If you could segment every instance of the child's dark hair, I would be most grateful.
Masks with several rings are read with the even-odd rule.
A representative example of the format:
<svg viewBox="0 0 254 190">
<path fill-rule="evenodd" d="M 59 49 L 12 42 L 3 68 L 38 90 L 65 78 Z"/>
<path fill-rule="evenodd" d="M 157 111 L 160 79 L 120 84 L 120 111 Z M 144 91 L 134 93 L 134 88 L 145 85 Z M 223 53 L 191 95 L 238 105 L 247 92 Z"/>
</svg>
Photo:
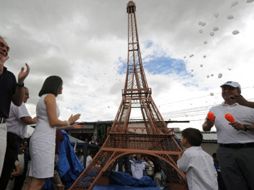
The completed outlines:
<svg viewBox="0 0 254 190">
<path fill-rule="evenodd" d="M 200 146 L 202 142 L 203 138 L 203 136 L 201 132 L 197 129 L 193 128 L 187 128 L 183 130 L 182 133 L 182 137 L 186 139 L 188 140 L 186 141 L 188 141 L 190 145 L 195 146 Z"/>
</svg>

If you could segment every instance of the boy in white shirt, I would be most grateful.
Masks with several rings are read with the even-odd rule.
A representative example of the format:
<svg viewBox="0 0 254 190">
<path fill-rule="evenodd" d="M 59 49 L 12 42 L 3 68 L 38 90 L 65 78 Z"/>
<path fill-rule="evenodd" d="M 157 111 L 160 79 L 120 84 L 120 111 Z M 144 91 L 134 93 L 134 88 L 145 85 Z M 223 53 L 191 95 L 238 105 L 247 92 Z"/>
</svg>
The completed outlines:
<svg viewBox="0 0 254 190">
<path fill-rule="evenodd" d="M 214 166 L 212 157 L 201 148 L 201 145 L 203 137 L 201 133 L 198 129 L 188 128 L 182 131 L 182 138 L 181 142 L 185 150 L 180 158 L 177 162 L 179 169 L 186 173 L 187 182 L 189 190 L 218 190 L 217 174 Z"/>
<path fill-rule="evenodd" d="M 137 179 L 141 179 L 143 176 L 146 165 L 146 162 L 142 160 L 141 156 L 139 153 L 137 156 L 137 159 L 131 160 L 130 159 L 131 167 L 132 176 Z"/>
</svg>

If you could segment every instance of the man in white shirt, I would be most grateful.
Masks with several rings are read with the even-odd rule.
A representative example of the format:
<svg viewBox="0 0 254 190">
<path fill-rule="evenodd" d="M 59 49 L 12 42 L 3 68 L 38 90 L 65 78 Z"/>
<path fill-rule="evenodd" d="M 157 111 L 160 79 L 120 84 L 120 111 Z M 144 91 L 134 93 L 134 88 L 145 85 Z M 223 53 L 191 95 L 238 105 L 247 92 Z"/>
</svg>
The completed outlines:
<svg viewBox="0 0 254 190">
<path fill-rule="evenodd" d="M 218 190 L 217 173 L 214 166 L 212 157 L 201 148 L 202 139 L 203 139 L 201 132 L 197 129 L 192 128 L 188 128 L 182 131 L 182 137 L 181 144 L 186 148 L 181 157 L 177 162 L 179 169 L 186 173 L 187 182 L 189 190 Z"/>
<path fill-rule="evenodd" d="M 217 151 L 217 155 L 221 169 L 221 173 L 227 189 L 232 190 L 254 190 L 254 120 L 254 109 L 248 104 L 244 105 L 240 105 L 239 97 L 241 97 L 241 88 L 239 83 L 233 81 L 229 81 L 221 85 L 222 91 L 222 96 L 225 101 L 221 104 L 213 107 L 209 110 L 215 115 L 215 119 L 211 121 L 207 117 L 203 125 L 203 130 L 208 131 L 215 125 L 217 132 L 217 136 L 219 147 Z M 235 121 L 231 123 L 224 118 L 225 114 L 229 113 L 233 115 Z"/>
<path fill-rule="evenodd" d="M 7 120 L 6 119 L 7 133 L 7 145 L 6 152 L 4 160 L 2 175 L 0 179 L 1 186 L 3 190 L 5 189 L 7 185 L 12 172 L 15 166 L 15 162 L 17 159 L 19 147 L 26 133 L 26 126 L 29 124 L 35 124 L 36 122 L 36 118 L 31 118 L 31 117 L 24 103 L 26 103 L 28 98 L 29 98 L 29 92 L 27 88 L 25 86 L 25 96 L 23 100 L 23 103 L 19 106 L 17 106 L 12 103 L 11 104 L 9 116 Z"/>
<path fill-rule="evenodd" d="M 146 158 L 146 174 L 152 178 L 153 178 L 154 174 L 154 165 L 153 161 L 152 161 L 148 158 Z"/>
<path fill-rule="evenodd" d="M 90 151 L 86 158 L 86 168 L 91 164 L 93 159 L 92 156 L 91 152 Z"/>
<path fill-rule="evenodd" d="M 141 179 L 143 177 L 145 168 L 146 166 L 146 162 L 141 159 L 141 155 L 139 154 L 138 154 L 136 159 L 130 160 L 131 166 L 131 168 L 132 176 L 137 179 Z"/>
</svg>

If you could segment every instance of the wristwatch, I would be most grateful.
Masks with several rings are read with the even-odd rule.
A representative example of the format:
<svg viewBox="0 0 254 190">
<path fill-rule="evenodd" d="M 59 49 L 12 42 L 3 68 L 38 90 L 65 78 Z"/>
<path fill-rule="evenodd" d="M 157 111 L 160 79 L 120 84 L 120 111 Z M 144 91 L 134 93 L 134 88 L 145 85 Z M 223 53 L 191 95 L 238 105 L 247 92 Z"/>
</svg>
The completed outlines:
<svg viewBox="0 0 254 190">
<path fill-rule="evenodd" d="M 22 82 L 23 83 L 19 83 L 15 84 L 18 85 L 16 86 L 21 88 L 24 87 L 24 83 Z"/>
<path fill-rule="evenodd" d="M 248 129 L 246 125 L 243 125 L 244 129 L 244 131 L 247 131 Z"/>
</svg>

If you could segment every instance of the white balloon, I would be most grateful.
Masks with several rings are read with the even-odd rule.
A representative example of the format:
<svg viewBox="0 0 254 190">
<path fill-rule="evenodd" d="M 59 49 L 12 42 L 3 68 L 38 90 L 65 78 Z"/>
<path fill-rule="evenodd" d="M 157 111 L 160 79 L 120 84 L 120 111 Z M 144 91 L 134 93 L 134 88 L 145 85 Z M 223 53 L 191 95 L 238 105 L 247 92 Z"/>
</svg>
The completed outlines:
<svg viewBox="0 0 254 190">
<path fill-rule="evenodd" d="M 214 15 L 215 18 L 218 18 L 219 16 L 218 12 L 217 14 L 216 12 Z"/>
<path fill-rule="evenodd" d="M 219 27 L 215 27 L 214 26 L 213 31 L 218 31 L 219 29 Z"/>
<path fill-rule="evenodd" d="M 199 25 L 204 27 L 206 24 L 205 22 L 201 21 L 199 21 L 198 24 Z"/>
<path fill-rule="evenodd" d="M 234 16 L 233 15 L 230 15 L 226 18 L 230 20 L 234 19 Z"/>
<path fill-rule="evenodd" d="M 238 6 L 238 1 L 236 1 L 232 3 L 231 6 L 232 7 L 236 6 L 237 4 Z"/>
<path fill-rule="evenodd" d="M 239 34 L 239 31 L 237 30 L 235 30 L 231 32 L 233 33 L 231 34 L 235 35 Z"/>
</svg>

